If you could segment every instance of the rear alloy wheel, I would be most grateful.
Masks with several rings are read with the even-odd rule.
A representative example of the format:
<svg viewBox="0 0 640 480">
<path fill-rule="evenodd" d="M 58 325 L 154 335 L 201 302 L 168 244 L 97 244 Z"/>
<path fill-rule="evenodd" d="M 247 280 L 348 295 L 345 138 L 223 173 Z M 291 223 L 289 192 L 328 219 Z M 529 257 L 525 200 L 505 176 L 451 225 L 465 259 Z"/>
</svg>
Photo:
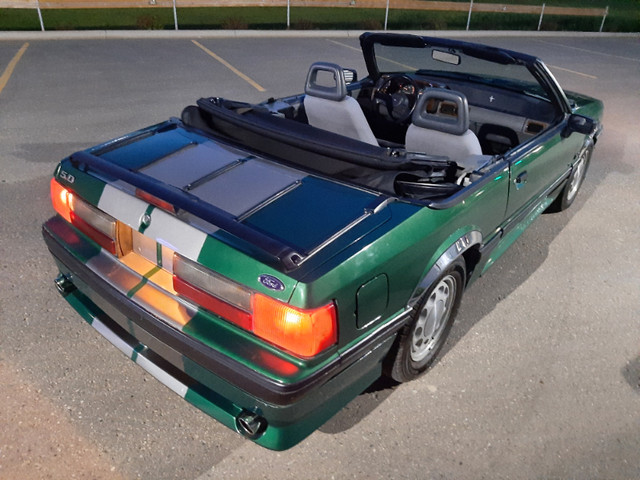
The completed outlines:
<svg viewBox="0 0 640 480">
<path fill-rule="evenodd" d="M 415 308 L 412 320 L 399 334 L 395 355 L 389 374 L 395 381 L 404 382 L 415 378 L 428 369 L 444 344 L 451 328 L 461 300 L 464 287 L 465 267 L 463 260 L 459 259 L 443 272 L 440 276 L 422 296 Z"/>
</svg>

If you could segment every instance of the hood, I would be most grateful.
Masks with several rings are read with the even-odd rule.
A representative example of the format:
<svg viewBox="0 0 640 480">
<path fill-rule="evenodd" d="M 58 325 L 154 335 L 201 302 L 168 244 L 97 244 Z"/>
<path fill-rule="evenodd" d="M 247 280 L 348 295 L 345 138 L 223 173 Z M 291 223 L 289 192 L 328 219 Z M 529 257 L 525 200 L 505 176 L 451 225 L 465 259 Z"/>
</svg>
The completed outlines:
<svg viewBox="0 0 640 480">
<path fill-rule="evenodd" d="M 564 91 L 569 101 L 573 113 L 575 113 L 587 116 L 599 121 L 602 120 L 602 116 L 604 108 L 602 101 L 589 96 L 570 91 Z"/>
</svg>

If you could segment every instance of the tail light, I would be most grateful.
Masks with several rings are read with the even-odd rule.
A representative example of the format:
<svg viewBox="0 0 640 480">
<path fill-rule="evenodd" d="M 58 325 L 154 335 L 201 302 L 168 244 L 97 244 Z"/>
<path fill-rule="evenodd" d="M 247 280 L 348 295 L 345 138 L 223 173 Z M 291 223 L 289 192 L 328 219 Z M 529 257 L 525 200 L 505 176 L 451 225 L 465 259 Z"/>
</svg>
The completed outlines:
<svg viewBox="0 0 640 480">
<path fill-rule="evenodd" d="M 217 315 L 298 356 L 311 358 L 337 342 L 337 322 L 335 305 L 331 303 L 316 309 L 305 310 L 296 308 L 272 298 L 250 290 L 225 278 L 206 268 L 175 253 L 173 269 L 174 273 L 173 284 L 175 291 Z"/>
<path fill-rule="evenodd" d="M 174 253 L 173 272 L 173 287 L 176 292 L 208 310 L 213 312 L 247 330 L 252 330 L 251 306 L 251 292 L 240 285 L 234 283 L 218 275 L 202 266 Z"/>
<path fill-rule="evenodd" d="M 296 308 L 256 292 L 253 296 L 253 332 L 260 337 L 301 356 L 310 357 L 324 350 L 337 342 L 337 335 L 335 305 L 331 303 L 319 308 L 310 310 L 304 310 Z"/>
<path fill-rule="evenodd" d="M 55 211 L 68 222 L 71 223 L 71 205 L 73 197 L 72 193 L 61 185 L 53 178 L 50 180 L 50 192 L 52 204 Z"/>
<path fill-rule="evenodd" d="M 209 269 L 178 254 L 173 253 L 173 291 L 202 307 L 271 343 L 300 357 L 313 357 L 337 343 L 337 317 L 335 305 L 331 303 L 315 309 L 300 309 L 252 290 L 214 272 Z M 150 246 L 145 246 L 144 237 L 105 213 L 92 206 L 52 178 L 50 185 L 52 203 L 55 210 L 59 215 L 112 254 L 121 256 L 133 250 L 153 263 L 159 254 Z M 143 198 L 162 208 L 153 198 Z M 164 265 L 167 270 L 170 276 L 170 265 Z M 170 290 L 170 283 L 163 288 Z M 126 256 L 120 260 L 125 262 Z"/>
<path fill-rule="evenodd" d="M 116 253 L 116 245 L 117 223 L 115 219 L 87 203 L 72 192 L 64 187 L 52 178 L 50 184 L 50 190 L 53 207 L 58 214 L 88 236 L 102 247 L 115 255 Z"/>
</svg>

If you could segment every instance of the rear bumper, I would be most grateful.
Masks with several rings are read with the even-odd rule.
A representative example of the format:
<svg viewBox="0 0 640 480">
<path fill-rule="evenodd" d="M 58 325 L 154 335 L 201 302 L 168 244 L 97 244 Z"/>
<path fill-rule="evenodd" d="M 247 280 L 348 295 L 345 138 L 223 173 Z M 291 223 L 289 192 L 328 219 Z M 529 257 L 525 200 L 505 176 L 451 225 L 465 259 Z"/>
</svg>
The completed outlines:
<svg viewBox="0 0 640 480">
<path fill-rule="evenodd" d="M 78 313 L 101 334 L 130 358 L 171 389 L 191 403 L 230 428 L 243 433 L 241 417 L 249 412 L 266 421 L 266 426 L 253 441 L 265 447 L 280 450 L 293 446 L 321 425 L 380 376 L 382 362 L 405 318 L 397 318 L 356 346 L 305 377 L 288 383 L 265 375 L 229 357 L 174 328 L 119 291 L 97 273 L 88 268 L 81 252 L 84 248 L 94 248 L 89 241 L 59 217 L 54 217 L 43 225 L 43 237 L 62 274 L 74 285 L 64 297 Z"/>
</svg>

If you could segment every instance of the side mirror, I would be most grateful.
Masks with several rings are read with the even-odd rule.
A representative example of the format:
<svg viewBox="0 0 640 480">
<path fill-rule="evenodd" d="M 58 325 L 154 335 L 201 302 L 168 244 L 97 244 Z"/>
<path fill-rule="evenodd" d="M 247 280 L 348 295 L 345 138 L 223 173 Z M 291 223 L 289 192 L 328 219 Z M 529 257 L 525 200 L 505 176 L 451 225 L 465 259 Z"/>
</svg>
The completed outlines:
<svg viewBox="0 0 640 480">
<path fill-rule="evenodd" d="M 566 126 L 562 132 L 561 136 L 565 138 L 569 137 L 573 132 L 575 132 L 587 135 L 591 134 L 595 130 L 596 126 L 595 122 L 591 118 L 576 114 L 572 114 L 569 118 Z"/>
<path fill-rule="evenodd" d="M 343 71 L 345 79 L 346 84 L 348 85 L 352 83 L 357 82 L 358 78 L 357 77 L 357 73 L 355 69 L 345 68 L 343 68 Z"/>
</svg>

